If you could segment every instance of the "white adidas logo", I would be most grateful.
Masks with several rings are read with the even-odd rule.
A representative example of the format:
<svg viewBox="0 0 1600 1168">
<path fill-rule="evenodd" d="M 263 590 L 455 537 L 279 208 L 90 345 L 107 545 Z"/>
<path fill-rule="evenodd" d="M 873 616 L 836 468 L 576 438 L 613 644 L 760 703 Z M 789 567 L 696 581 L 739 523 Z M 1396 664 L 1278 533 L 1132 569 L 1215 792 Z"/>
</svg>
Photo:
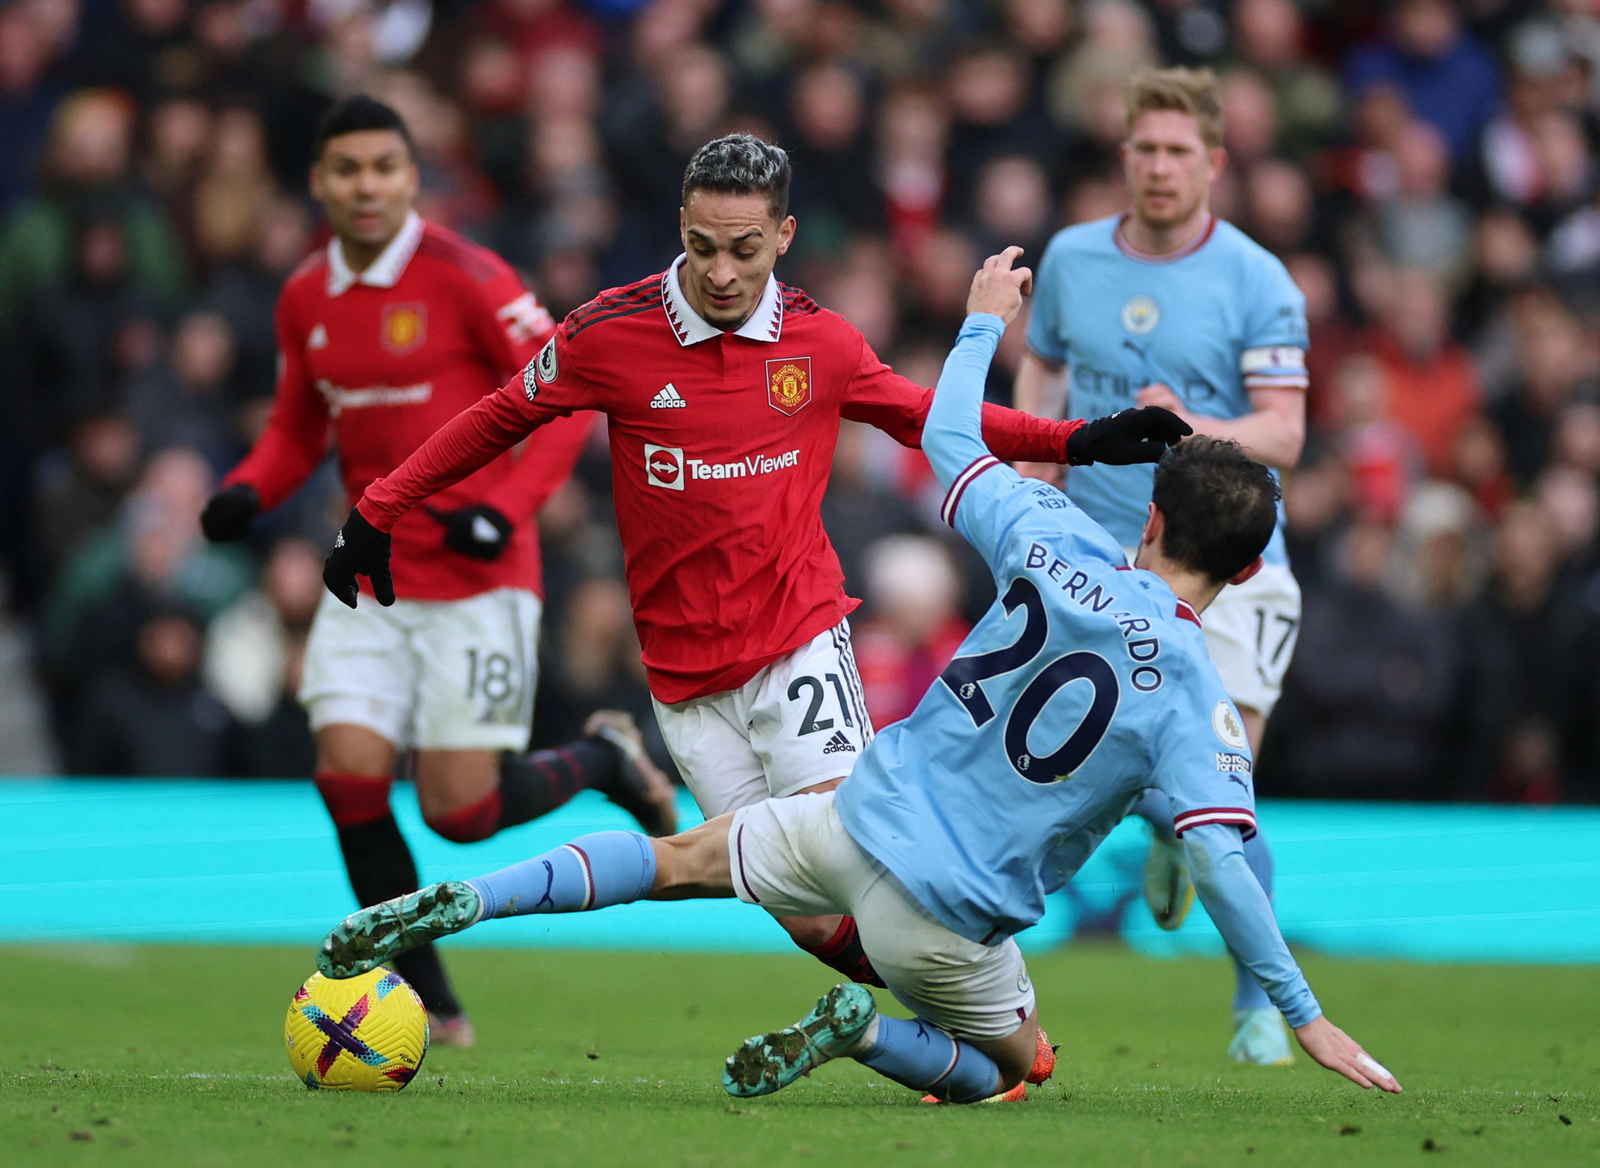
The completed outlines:
<svg viewBox="0 0 1600 1168">
<path fill-rule="evenodd" d="M 655 409 L 686 408 L 687 403 L 670 382 L 651 400 L 650 406 Z"/>
<path fill-rule="evenodd" d="M 327 347 L 328 343 L 327 331 L 322 323 L 318 323 L 311 332 L 306 343 L 307 349 L 319 350 Z"/>
<path fill-rule="evenodd" d="M 823 755 L 845 752 L 856 752 L 855 746 L 840 731 L 836 732 L 823 748 Z"/>
</svg>

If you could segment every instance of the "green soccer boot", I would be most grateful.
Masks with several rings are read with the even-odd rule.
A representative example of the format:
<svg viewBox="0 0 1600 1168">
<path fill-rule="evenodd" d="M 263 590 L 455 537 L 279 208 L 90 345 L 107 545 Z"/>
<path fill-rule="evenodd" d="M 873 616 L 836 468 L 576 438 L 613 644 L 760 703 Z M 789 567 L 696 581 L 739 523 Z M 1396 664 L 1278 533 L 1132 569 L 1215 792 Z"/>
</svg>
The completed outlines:
<svg viewBox="0 0 1600 1168">
<path fill-rule="evenodd" d="M 388 962 L 400 954 L 422 946 L 438 938 L 455 933 L 477 923 L 482 911 L 482 902 L 476 891 L 466 882 L 448 881 L 365 908 L 349 916 L 332 930 L 318 951 L 317 966 L 326 977 L 342 979 L 358 976 Z"/>
<path fill-rule="evenodd" d="M 830 990 L 805 1017 L 793 1026 L 747 1039 L 726 1062 L 722 1075 L 722 1085 L 729 1094 L 740 1098 L 772 1094 L 850 1049 L 877 1015 L 874 999 L 866 987 L 853 983 L 842 983 Z"/>
<path fill-rule="evenodd" d="M 1175 930 L 1181 926 L 1194 902 L 1196 896 L 1189 870 L 1186 848 L 1182 841 L 1154 835 L 1147 855 L 1143 879 L 1144 896 L 1159 927 L 1167 931 Z"/>
</svg>

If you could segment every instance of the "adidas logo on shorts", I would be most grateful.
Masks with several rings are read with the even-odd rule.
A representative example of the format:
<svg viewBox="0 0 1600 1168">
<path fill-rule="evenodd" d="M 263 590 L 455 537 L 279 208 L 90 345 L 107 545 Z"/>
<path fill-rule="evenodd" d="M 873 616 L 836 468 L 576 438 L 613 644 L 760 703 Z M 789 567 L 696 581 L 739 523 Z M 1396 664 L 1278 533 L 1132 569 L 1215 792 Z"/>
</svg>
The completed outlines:
<svg viewBox="0 0 1600 1168">
<path fill-rule="evenodd" d="M 687 403 L 670 382 L 651 400 L 650 407 L 654 409 L 679 408 L 686 408 Z"/>
<path fill-rule="evenodd" d="M 854 753 L 857 748 L 843 735 L 842 731 L 837 731 L 825 745 L 822 753 L 827 754 L 846 752 Z"/>
</svg>

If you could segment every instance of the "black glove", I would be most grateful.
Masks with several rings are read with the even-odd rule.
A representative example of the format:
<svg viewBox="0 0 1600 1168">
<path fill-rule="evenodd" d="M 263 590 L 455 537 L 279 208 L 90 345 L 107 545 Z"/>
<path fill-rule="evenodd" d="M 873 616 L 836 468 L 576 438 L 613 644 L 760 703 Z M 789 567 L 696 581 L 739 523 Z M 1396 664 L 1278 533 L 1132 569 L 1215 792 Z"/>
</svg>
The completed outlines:
<svg viewBox="0 0 1600 1168">
<path fill-rule="evenodd" d="M 352 609 L 356 608 L 359 590 L 356 578 L 358 574 L 369 577 L 376 598 L 383 607 L 393 605 L 395 598 L 390 567 L 390 535 L 375 528 L 354 507 L 325 561 L 323 576 L 325 585 L 338 599 Z"/>
<path fill-rule="evenodd" d="M 484 561 L 494 561 L 504 552 L 513 532 L 513 524 L 501 512 L 486 504 L 480 504 L 445 513 L 428 507 L 428 513 L 445 527 L 444 543 L 450 549 L 468 557 Z"/>
<path fill-rule="evenodd" d="M 1090 421 L 1069 436 L 1067 443 L 1068 463 L 1075 466 L 1086 466 L 1098 462 L 1115 465 L 1157 462 L 1168 448 L 1193 432 L 1192 427 L 1172 412 L 1162 407 L 1149 406 L 1129 409 Z"/>
<path fill-rule="evenodd" d="M 218 491 L 207 503 L 200 516 L 200 525 L 206 537 L 213 542 L 233 542 L 245 537 L 260 506 L 260 496 L 255 488 L 243 483 L 238 483 Z"/>
</svg>

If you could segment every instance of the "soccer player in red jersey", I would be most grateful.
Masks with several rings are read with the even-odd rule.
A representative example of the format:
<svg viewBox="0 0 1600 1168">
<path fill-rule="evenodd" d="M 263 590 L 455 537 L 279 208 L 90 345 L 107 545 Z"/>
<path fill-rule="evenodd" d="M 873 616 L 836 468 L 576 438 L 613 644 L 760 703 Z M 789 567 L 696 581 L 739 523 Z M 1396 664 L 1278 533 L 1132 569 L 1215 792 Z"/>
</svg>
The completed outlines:
<svg viewBox="0 0 1600 1168">
<path fill-rule="evenodd" d="M 352 886 L 363 907 L 417 888 L 416 865 L 390 811 L 389 792 L 399 751 L 414 747 L 417 795 L 426 822 L 443 837 L 465 843 L 547 813 L 585 787 L 599 788 L 659 835 L 675 827 L 672 787 L 640 750 L 638 732 L 626 714 L 602 712 L 591 719 L 585 740 L 529 755 L 542 570 L 533 516 L 547 496 L 569 476 L 595 415 L 581 412 L 539 432 L 521 453 L 503 452 L 393 527 L 402 599 L 392 607 L 351 610 L 326 596 L 310 631 L 301 694 L 317 741 L 317 786 L 335 823 Z M 368 97 L 352 97 L 332 106 L 320 128 L 310 183 L 334 230 L 334 239 L 289 277 L 276 309 L 280 370 L 271 419 L 254 448 L 208 504 L 200 521 L 212 540 L 242 539 L 256 513 L 287 500 L 320 464 L 332 437 L 346 490 L 353 498 L 400 463 L 440 426 L 525 366 L 554 331 L 554 322 L 508 266 L 491 253 L 417 216 L 418 173 L 408 130 L 395 112 Z M 399 966 L 437 1020 L 436 1038 L 467 1045 L 473 1034 L 432 947 L 406 955 Z"/>
<path fill-rule="evenodd" d="M 392 473 L 372 483 L 353 510 L 324 571 L 329 590 L 353 607 L 359 574 L 368 576 L 381 604 L 392 594 L 389 543 L 416 503 L 488 463 L 538 429 L 584 409 L 608 415 L 615 499 L 635 620 L 657 715 L 670 751 L 707 819 L 769 797 L 828 790 L 843 779 L 872 737 L 845 618 L 858 604 L 844 593 L 841 567 L 824 531 L 820 511 L 841 417 L 870 423 L 916 447 L 934 393 L 891 372 L 848 322 L 772 276 L 797 227 L 787 212 L 790 166 L 784 151 L 743 133 L 702 146 L 686 168 L 680 224 L 686 252 L 665 272 L 603 294 L 571 313 L 520 376 L 449 423 Z M 1156 461 L 1170 417 L 1160 410 L 1132 411 L 1091 423 L 1046 420 L 986 405 L 984 439 L 1002 459 Z M 781 920 L 798 944 L 853 979 L 877 982 L 848 917 Z"/>
</svg>

